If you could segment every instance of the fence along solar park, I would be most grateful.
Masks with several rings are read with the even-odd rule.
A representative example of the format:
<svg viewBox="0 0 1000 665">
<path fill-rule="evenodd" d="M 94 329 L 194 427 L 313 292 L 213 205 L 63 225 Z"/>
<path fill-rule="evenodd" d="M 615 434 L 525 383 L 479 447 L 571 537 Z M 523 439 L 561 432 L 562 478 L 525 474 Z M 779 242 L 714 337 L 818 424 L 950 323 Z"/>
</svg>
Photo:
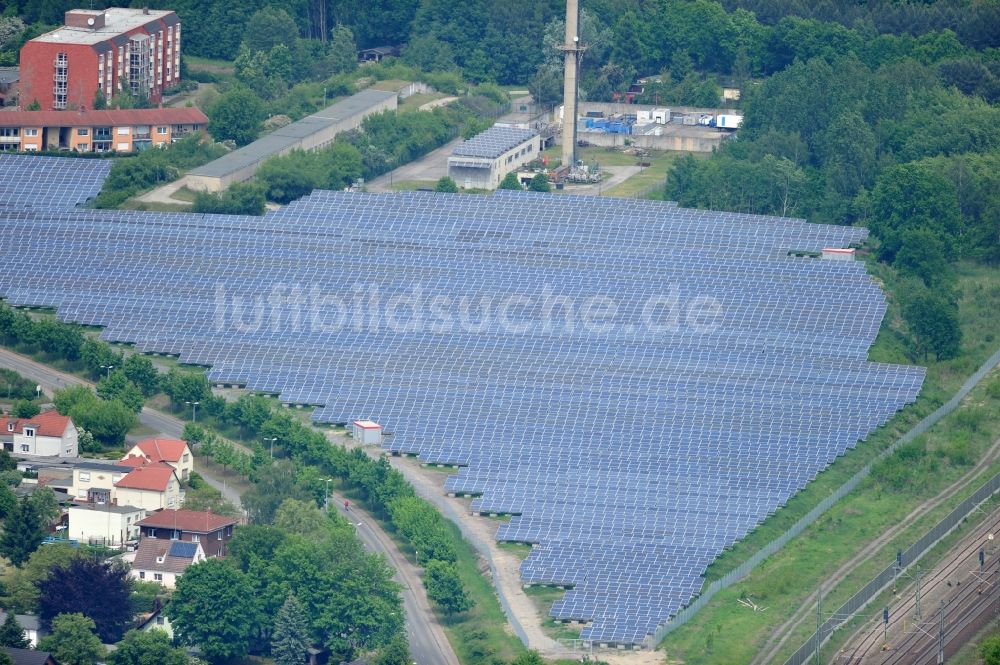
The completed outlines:
<svg viewBox="0 0 1000 665">
<path fill-rule="evenodd" d="M 13 304 L 56 307 L 62 319 L 104 327 L 102 337 L 211 367 L 209 380 L 275 394 L 288 403 L 317 405 L 313 419 L 337 423 L 369 418 L 385 426 L 387 449 L 462 468 L 445 485 L 449 492 L 475 495 L 473 511 L 514 515 L 497 530 L 497 539 L 535 544 L 520 570 L 524 582 L 571 586 L 551 610 L 555 618 L 585 621 L 581 638 L 617 645 L 638 645 L 700 592 L 704 568 L 725 548 L 744 536 L 836 459 L 918 395 L 923 368 L 869 363 L 866 358 L 886 309 L 883 295 L 860 261 L 829 261 L 788 254 L 847 247 L 865 239 L 865 229 L 810 224 L 800 220 L 696 210 L 650 201 L 498 192 L 490 197 L 425 193 L 371 194 L 318 191 L 264 217 L 86 210 L 71 206 L 91 196 L 106 172 L 102 161 L 31 159 L 47 168 L 24 169 L 20 158 L 0 155 L 3 236 L 19 239 L 0 248 L 9 266 L 25 255 L 45 257 L 30 269 L 0 274 L 0 294 Z M 597 295 L 618 308 L 598 326 L 581 324 L 581 309 Z M 716 302 L 713 316 L 693 321 L 687 303 Z M 51 187 L 59 198 L 35 198 L 29 208 L 20 192 Z M 429 305 L 449 299 L 450 327 Z M 395 301 L 394 325 L 387 325 L 387 304 Z M 650 326 L 650 302 L 660 317 Z M 306 304 L 273 308 L 274 301 Z"/>
</svg>

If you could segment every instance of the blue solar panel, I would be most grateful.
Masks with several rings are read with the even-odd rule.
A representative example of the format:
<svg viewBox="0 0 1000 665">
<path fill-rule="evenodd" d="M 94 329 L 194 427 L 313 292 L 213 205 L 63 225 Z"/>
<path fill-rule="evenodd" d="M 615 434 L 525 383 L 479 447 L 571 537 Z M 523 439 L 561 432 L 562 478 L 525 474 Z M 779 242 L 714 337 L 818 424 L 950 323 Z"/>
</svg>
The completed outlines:
<svg viewBox="0 0 1000 665">
<path fill-rule="evenodd" d="M 42 210 L 54 208 L 72 208 L 97 196 L 112 164 L 110 159 L 98 159 L 0 154 L 0 206 L 37 208 Z"/>
<path fill-rule="evenodd" d="M 61 318 L 103 327 L 103 339 L 134 343 L 140 351 L 177 354 L 182 362 L 210 366 L 209 379 L 317 406 L 313 418 L 327 423 L 372 418 L 387 428 L 387 449 L 462 467 L 446 481 L 446 491 L 473 496 L 473 511 L 514 515 L 498 528 L 498 539 L 535 544 L 520 570 L 524 582 L 572 586 L 551 610 L 554 617 L 588 622 L 581 637 L 605 642 L 638 643 L 692 600 L 710 561 L 787 502 L 822 470 L 918 395 L 923 368 L 870 363 L 866 358 L 885 312 L 884 296 L 862 263 L 799 258 L 791 254 L 852 245 L 865 239 L 865 229 L 807 224 L 802 220 L 685 209 L 660 202 L 501 192 L 488 197 L 411 193 L 384 195 L 318 192 L 263 217 L 5 207 L 0 195 L 0 229 L 19 243 L 0 247 L 0 256 L 13 266 L 24 253 L 47 257 L 28 271 L 0 273 L 0 293 L 12 303 L 57 307 Z"/>
<path fill-rule="evenodd" d="M 168 555 L 185 558 L 194 558 L 199 544 L 191 542 L 175 541 L 172 542 L 168 551 Z"/>
</svg>

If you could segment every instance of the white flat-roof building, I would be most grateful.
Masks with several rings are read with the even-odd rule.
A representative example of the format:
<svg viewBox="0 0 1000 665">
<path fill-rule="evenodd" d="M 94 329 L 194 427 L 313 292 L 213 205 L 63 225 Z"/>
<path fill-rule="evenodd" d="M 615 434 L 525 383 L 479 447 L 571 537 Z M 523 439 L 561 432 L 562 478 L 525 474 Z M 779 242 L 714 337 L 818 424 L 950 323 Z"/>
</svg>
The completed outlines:
<svg viewBox="0 0 1000 665">
<path fill-rule="evenodd" d="M 137 523 L 146 516 L 146 510 L 138 507 L 109 504 L 87 504 L 69 506 L 68 511 L 68 538 L 82 542 L 97 541 L 109 547 L 118 547 L 129 541 L 139 540 L 139 530 Z"/>
<path fill-rule="evenodd" d="M 352 422 L 352 437 L 362 445 L 376 445 L 381 444 L 383 427 L 378 423 L 368 420 L 360 420 Z"/>
<path fill-rule="evenodd" d="M 541 139 L 538 133 L 532 130 L 509 127 L 494 126 L 489 129 L 458 145 L 448 160 L 448 174 L 460 188 L 495 190 L 507 174 L 540 157 Z"/>
</svg>

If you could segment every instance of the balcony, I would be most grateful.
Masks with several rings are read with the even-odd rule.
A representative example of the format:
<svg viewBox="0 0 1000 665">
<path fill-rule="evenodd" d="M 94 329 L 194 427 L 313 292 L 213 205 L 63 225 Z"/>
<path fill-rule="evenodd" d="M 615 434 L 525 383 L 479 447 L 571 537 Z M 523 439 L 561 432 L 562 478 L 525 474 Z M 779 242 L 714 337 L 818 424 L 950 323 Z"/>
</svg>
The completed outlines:
<svg viewBox="0 0 1000 665">
<path fill-rule="evenodd" d="M 58 74 L 54 74 L 53 80 L 58 83 L 68 83 L 68 75 L 64 73 L 65 74 L 60 74 L 56 73 Z"/>
</svg>

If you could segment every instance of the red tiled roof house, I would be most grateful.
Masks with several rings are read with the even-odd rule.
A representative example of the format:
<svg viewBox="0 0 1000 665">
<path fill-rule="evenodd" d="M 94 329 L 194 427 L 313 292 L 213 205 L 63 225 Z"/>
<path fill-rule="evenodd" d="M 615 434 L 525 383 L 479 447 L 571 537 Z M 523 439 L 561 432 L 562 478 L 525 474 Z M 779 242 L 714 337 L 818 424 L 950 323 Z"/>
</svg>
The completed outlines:
<svg viewBox="0 0 1000 665">
<path fill-rule="evenodd" d="M 168 509 L 149 515 L 137 523 L 142 537 L 166 540 L 174 540 L 199 543 L 208 557 L 225 556 L 228 544 L 233 532 L 233 528 L 237 523 L 236 519 L 209 512 L 186 510 L 172 510 Z"/>
<path fill-rule="evenodd" d="M 0 418 L 0 441 L 5 449 L 15 455 L 42 457 L 76 457 L 78 453 L 78 433 L 70 417 L 61 415 L 54 411 L 46 411 L 32 418 L 16 418 L 7 416 Z"/>
<path fill-rule="evenodd" d="M 152 438 L 138 441 L 122 459 L 122 463 L 131 466 L 139 466 L 161 462 L 167 464 L 176 470 L 178 477 L 183 481 L 188 479 L 194 468 L 193 456 L 186 442 L 179 439 L 157 438 Z"/>
<path fill-rule="evenodd" d="M 151 512 L 156 510 L 179 507 L 182 501 L 180 482 L 175 470 L 166 463 L 159 462 L 134 469 L 114 484 L 113 498 L 120 505 L 134 506 Z"/>
</svg>

